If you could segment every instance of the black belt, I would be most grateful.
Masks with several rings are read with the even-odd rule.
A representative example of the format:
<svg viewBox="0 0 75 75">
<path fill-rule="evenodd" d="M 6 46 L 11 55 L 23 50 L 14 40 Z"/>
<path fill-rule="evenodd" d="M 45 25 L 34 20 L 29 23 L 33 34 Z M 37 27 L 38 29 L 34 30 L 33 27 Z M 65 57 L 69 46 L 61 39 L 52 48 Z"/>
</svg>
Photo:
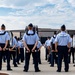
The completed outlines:
<svg viewBox="0 0 75 75">
<path fill-rule="evenodd" d="M 36 45 L 34 44 L 28 44 L 26 45 L 31 46 Z"/>
<path fill-rule="evenodd" d="M 5 46 L 5 44 L 4 43 L 0 43 L 0 45 L 3 49 Z"/>
<path fill-rule="evenodd" d="M 34 43 L 33 45 L 29 45 L 27 44 L 28 47 L 31 51 L 34 46 Z M 37 47 L 34 49 L 37 50 Z"/>
<path fill-rule="evenodd" d="M 19 48 L 22 49 L 24 48 Z"/>
<path fill-rule="evenodd" d="M 58 47 L 67 47 L 67 45 L 64 46 L 58 45 Z"/>
</svg>

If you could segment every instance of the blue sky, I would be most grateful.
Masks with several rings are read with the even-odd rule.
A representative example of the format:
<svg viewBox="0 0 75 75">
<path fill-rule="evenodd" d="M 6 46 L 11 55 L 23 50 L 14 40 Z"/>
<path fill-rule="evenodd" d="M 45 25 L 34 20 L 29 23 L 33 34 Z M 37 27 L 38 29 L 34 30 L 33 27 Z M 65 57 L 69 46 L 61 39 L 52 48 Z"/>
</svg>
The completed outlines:
<svg viewBox="0 0 75 75">
<path fill-rule="evenodd" d="M 38 25 L 38 27 L 45 28 L 50 28 L 57 29 L 55 28 L 59 29 L 62 24 L 65 24 L 68 30 L 69 29 L 75 29 L 75 0 L 14 0 L 16 1 L 10 0 L 0 0 L 0 25 L 4 23 L 6 26 L 7 30 L 14 29 L 25 29 L 25 26 L 29 24 L 29 23 L 33 23 L 34 25 Z"/>
</svg>

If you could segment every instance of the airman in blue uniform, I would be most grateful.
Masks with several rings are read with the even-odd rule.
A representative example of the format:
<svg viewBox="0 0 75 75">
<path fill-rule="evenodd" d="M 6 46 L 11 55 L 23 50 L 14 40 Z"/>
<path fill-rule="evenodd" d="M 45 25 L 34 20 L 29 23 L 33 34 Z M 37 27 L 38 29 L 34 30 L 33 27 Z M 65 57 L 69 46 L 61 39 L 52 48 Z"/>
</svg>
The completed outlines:
<svg viewBox="0 0 75 75">
<path fill-rule="evenodd" d="M 41 50 L 40 52 L 42 45 L 40 41 L 38 41 L 37 49 L 38 51 L 38 63 L 41 64 Z"/>
<path fill-rule="evenodd" d="M 20 52 L 20 58 L 18 59 L 21 59 L 21 63 L 25 62 L 24 61 L 24 47 L 23 40 L 19 38 L 18 43 L 18 48 Z"/>
<path fill-rule="evenodd" d="M 72 61 L 74 64 L 74 52 L 73 41 L 73 35 L 69 36 L 71 37 L 71 49 L 69 55 L 69 64 L 71 61 L 71 54 L 72 56 Z"/>
<path fill-rule="evenodd" d="M 45 60 L 49 59 L 48 58 L 49 52 L 48 48 L 50 44 L 49 45 L 50 39 L 50 37 L 47 37 L 47 40 L 45 42 L 45 47 L 46 49 L 45 54 L 46 52 L 45 56 Z"/>
<path fill-rule="evenodd" d="M 17 42 L 15 38 L 13 37 L 13 33 L 10 34 L 12 34 L 12 38 L 10 40 L 10 49 L 9 49 L 11 54 L 13 57 L 13 63 L 14 67 L 18 67 L 16 61 L 16 50 Z"/>
<path fill-rule="evenodd" d="M 51 39 L 52 50 L 51 51 L 51 67 L 54 67 L 54 63 L 57 63 L 57 59 L 55 49 L 55 40 L 56 36 L 56 32 L 55 30 L 53 37 Z"/>
<path fill-rule="evenodd" d="M 23 42 L 26 49 L 25 56 L 25 61 L 24 72 L 28 72 L 29 66 L 30 56 L 32 52 L 34 63 L 35 72 L 40 72 L 38 65 L 38 52 L 36 52 L 37 48 L 37 46 L 39 38 L 36 32 L 34 31 L 33 30 L 33 24 L 30 23 L 28 26 L 28 31 L 24 34 L 23 38 Z"/>
<path fill-rule="evenodd" d="M 2 70 L 2 59 L 3 55 L 6 55 L 7 61 L 7 70 L 10 71 L 12 70 L 10 66 L 10 54 L 8 44 L 10 39 L 9 35 L 5 30 L 5 26 L 6 25 L 2 24 L 0 34 L 0 70 Z"/>
<path fill-rule="evenodd" d="M 61 27 L 61 31 L 57 36 L 55 40 L 55 48 L 57 53 L 58 51 L 58 60 L 57 69 L 58 67 L 57 72 L 61 72 L 62 62 L 63 57 L 64 58 L 65 68 L 65 70 L 64 68 L 65 72 L 68 72 L 69 70 L 68 55 L 68 52 L 70 52 L 71 44 L 71 39 L 69 34 L 67 34 L 65 30 L 66 30 L 66 29 L 65 25 L 62 25 Z"/>
</svg>

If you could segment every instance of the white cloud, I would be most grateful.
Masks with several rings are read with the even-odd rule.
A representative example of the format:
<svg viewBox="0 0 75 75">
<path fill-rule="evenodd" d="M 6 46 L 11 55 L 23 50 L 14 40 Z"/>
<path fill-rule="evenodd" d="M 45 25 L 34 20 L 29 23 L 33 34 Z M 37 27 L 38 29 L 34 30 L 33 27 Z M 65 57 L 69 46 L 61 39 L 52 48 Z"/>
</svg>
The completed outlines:
<svg viewBox="0 0 75 75">
<path fill-rule="evenodd" d="M 20 29 L 24 29 L 26 25 L 26 24 L 23 17 L 19 17 L 7 16 L 9 17 L 5 16 L 1 16 L 0 19 L 0 25 L 3 24 L 7 25 L 6 26 L 7 31 L 8 30 L 11 30 L 18 29 L 16 30 Z"/>
<path fill-rule="evenodd" d="M 15 12 L 9 12 L 9 16 L 1 16 L 0 19 L 0 24 L 4 23 L 7 27 L 7 29 L 13 29 L 11 28 L 16 29 L 24 29 L 26 25 L 27 25 L 32 22 L 34 25 L 38 25 L 39 27 L 54 28 L 61 28 L 59 27 L 63 24 L 66 24 L 67 28 L 70 29 L 75 29 L 74 24 L 75 24 L 74 17 L 75 19 L 75 15 L 74 11 L 75 13 L 74 5 L 75 1 L 73 0 L 14 0 L 16 1 L 10 0 L 2 0 L 4 1 L 0 1 L 0 7 L 4 7 L 8 8 L 6 7 L 12 8 L 23 9 L 21 10 L 18 11 L 18 10 Z"/>
<path fill-rule="evenodd" d="M 13 0 L 15 1 L 11 0 L 1 0 L 3 1 L 0 0 L 0 7 L 4 7 L 17 8 L 24 8 L 28 6 L 31 8 L 33 6 L 42 5 L 42 4 L 46 4 L 48 2 L 45 0 Z M 43 2 L 44 3 L 42 3 L 42 2 Z"/>
<path fill-rule="evenodd" d="M 67 0 L 71 5 L 71 6 L 75 7 L 75 0 Z"/>
</svg>

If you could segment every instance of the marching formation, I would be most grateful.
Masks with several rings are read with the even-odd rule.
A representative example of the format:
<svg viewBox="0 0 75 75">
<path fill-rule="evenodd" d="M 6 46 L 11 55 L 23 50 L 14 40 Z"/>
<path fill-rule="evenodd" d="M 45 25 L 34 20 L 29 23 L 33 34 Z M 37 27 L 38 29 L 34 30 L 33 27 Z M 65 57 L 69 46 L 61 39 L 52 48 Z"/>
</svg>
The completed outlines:
<svg viewBox="0 0 75 75">
<path fill-rule="evenodd" d="M 6 28 L 4 24 L 1 25 L 0 36 L 0 70 L 2 70 L 2 61 L 6 62 L 7 64 L 7 69 L 8 71 L 12 71 L 12 68 L 10 64 L 12 59 L 13 63 L 14 68 L 15 67 L 18 67 L 19 64 L 24 63 L 25 63 L 24 66 L 24 70 L 22 71 L 27 72 L 28 72 L 29 68 L 30 57 L 32 53 L 34 68 L 36 73 L 37 72 L 41 72 L 41 70 L 39 68 L 39 64 L 41 64 L 42 63 L 41 58 L 41 51 L 40 51 L 42 46 L 43 46 L 40 39 L 39 38 L 39 37 L 36 30 L 35 30 L 33 25 L 31 22 L 27 27 L 27 28 L 23 36 L 23 38 L 18 38 L 17 36 L 13 36 L 13 34 L 11 31 L 10 33 L 5 30 Z M 55 64 L 57 64 L 57 72 L 61 72 L 62 68 L 62 62 L 64 62 L 65 68 L 64 67 L 65 72 L 68 72 L 69 70 L 69 64 L 71 61 L 71 53 L 73 58 L 72 61 L 73 59 L 73 64 L 74 62 L 74 55 L 73 40 L 73 35 L 70 36 L 66 31 L 66 28 L 64 24 L 63 26 L 62 24 L 60 33 L 56 34 L 58 33 L 55 31 L 53 36 L 51 37 L 47 37 L 47 41 L 46 39 L 44 46 L 46 49 L 46 51 L 45 60 L 49 60 L 48 61 L 50 65 L 50 67 L 54 67 Z"/>
</svg>

